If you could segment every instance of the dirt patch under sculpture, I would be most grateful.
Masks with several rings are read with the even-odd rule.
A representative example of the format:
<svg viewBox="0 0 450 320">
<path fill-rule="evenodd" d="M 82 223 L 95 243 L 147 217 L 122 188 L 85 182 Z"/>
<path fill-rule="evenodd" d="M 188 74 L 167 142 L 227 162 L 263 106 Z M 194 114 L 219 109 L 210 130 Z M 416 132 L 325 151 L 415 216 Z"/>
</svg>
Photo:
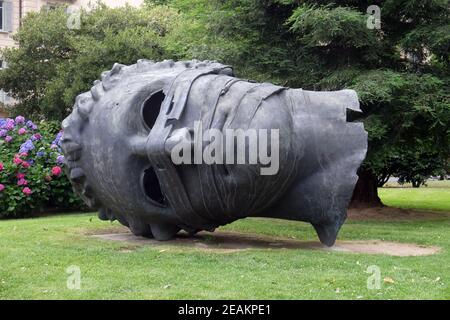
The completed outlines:
<svg viewBox="0 0 450 320">
<path fill-rule="evenodd" d="M 329 248 L 317 242 L 311 241 L 304 241 L 266 236 L 229 232 L 217 231 L 213 233 L 202 232 L 193 237 L 180 233 L 175 239 L 163 242 L 141 237 L 137 237 L 128 232 L 107 234 L 98 234 L 93 236 L 105 240 L 126 242 L 141 246 L 149 245 L 155 247 L 157 246 L 169 250 L 175 248 L 190 248 L 216 252 L 226 253 L 252 249 L 288 249 L 311 250 L 321 250 L 341 252 L 368 254 L 381 254 L 395 256 L 421 256 L 434 254 L 440 251 L 440 247 L 432 247 L 420 246 L 415 244 L 388 242 L 379 240 L 337 241 L 334 247 Z"/>
</svg>

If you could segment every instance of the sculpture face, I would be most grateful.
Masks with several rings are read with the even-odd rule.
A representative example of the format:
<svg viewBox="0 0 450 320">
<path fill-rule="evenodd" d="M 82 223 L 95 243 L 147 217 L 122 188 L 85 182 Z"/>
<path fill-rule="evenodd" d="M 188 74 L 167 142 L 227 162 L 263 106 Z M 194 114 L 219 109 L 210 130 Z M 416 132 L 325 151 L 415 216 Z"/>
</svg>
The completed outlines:
<svg viewBox="0 0 450 320">
<path fill-rule="evenodd" d="M 63 123 L 64 134 L 62 144 L 67 160 L 68 175 L 77 191 L 90 207 L 100 208 L 100 219 L 116 219 L 131 229 L 133 233 L 162 240 L 171 238 L 181 229 L 191 233 L 203 230 L 213 230 L 217 227 L 248 216 L 262 216 L 307 221 L 312 223 L 318 232 L 321 241 L 329 245 L 333 244 L 340 226 L 345 220 L 347 206 L 357 179 L 356 171 L 364 157 L 367 146 L 367 136 L 361 124 L 345 122 L 346 109 L 359 110 L 356 95 L 350 90 L 323 93 L 284 88 L 266 83 L 254 83 L 233 77 L 231 68 L 218 63 L 193 61 L 181 62 L 166 61 L 158 63 L 141 60 L 134 66 L 115 65 L 111 71 L 102 75 L 102 81 L 96 82 L 90 92 L 78 96 L 72 113 Z"/>
</svg>

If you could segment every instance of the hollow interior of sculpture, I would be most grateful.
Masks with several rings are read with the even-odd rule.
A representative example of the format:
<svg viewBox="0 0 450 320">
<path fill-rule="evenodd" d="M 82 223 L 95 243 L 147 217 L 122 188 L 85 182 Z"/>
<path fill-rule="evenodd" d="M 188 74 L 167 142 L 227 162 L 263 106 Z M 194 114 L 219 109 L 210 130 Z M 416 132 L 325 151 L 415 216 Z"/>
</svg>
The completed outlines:
<svg viewBox="0 0 450 320">
<path fill-rule="evenodd" d="M 142 117 L 145 123 L 150 130 L 154 125 L 157 119 L 160 112 L 161 106 L 165 98 L 165 95 L 162 90 L 161 90 L 154 93 L 144 102 L 142 109 Z"/>
<path fill-rule="evenodd" d="M 168 206 L 167 200 L 161 189 L 159 180 L 155 171 L 153 167 L 149 167 L 149 168 L 145 170 L 143 178 L 143 187 L 146 194 L 150 199 L 157 203 L 161 206 L 166 207 Z"/>
</svg>

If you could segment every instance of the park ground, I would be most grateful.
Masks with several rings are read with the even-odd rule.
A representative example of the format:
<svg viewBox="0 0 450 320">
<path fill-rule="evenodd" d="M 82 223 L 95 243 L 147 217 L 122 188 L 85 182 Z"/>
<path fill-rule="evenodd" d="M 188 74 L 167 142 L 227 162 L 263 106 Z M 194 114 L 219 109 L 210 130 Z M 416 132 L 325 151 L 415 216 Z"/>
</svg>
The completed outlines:
<svg viewBox="0 0 450 320">
<path fill-rule="evenodd" d="M 391 187 L 380 189 L 380 195 L 385 205 L 406 209 L 389 218 L 389 209 L 380 219 L 373 215 L 367 219 L 349 218 L 341 230 L 338 240 L 379 240 L 441 247 L 440 251 L 433 255 L 404 257 L 306 249 L 259 248 L 226 252 L 172 245 L 149 245 L 100 239 L 92 235 L 126 231 L 119 224 L 100 221 L 94 213 L 56 215 L 30 219 L 0 221 L 0 299 L 450 299 L 450 182 L 434 182 L 421 189 Z M 227 232 L 312 241 L 318 240 L 310 224 L 297 222 L 254 218 L 241 220 L 220 229 Z M 71 265 L 80 269 L 81 286 L 79 290 L 68 289 L 67 282 Z M 380 268 L 380 288 L 368 289 L 367 282 L 372 273 L 367 273 L 368 269 Z"/>
</svg>

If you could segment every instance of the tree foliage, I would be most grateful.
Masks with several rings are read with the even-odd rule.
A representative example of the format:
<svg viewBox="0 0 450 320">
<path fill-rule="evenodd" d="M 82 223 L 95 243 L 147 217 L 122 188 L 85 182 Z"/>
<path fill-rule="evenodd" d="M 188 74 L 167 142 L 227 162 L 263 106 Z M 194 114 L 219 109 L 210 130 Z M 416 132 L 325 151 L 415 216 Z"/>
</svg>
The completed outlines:
<svg viewBox="0 0 450 320">
<path fill-rule="evenodd" d="M 20 48 L 4 50 L 3 54 L 9 63 L 9 69 L 0 73 L 0 87 L 12 91 L 27 116 L 33 114 L 61 120 L 69 111 L 77 94 L 88 89 L 102 71 L 110 69 L 114 62 L 130 64 L 141 58 L 159 60 L 167 58 L 217 60 L 234 66 L 238 76 L 259 81 L 269 81 L 282 85 L 313 90 L 338 90 L 344 88 L 353 88 L 358 92 L 363 113 L 360 117 L 369 133 L 369 151 L 363 169 L 383 181 L 390 175 L 397 175 L 404 181 L 419 185 L 427 177 L 447 170 L 450 157 L 450 128 L 449 65 L 450 29 L 448 0 L 301 0 L 148 0 L 143 8 L 109 9 L 101 5 L 89 12 L 82 11 L 80 29 L 67 29 L 67 15 L 64 10 L 44 11 L 27 15 L 19 32 L 15 36 Z M 381 29 L 369 29 L 367 9 L 372 4 L 381 8 Z"/>
<path fill-rule="evenodd" d="M 328 1 L 266 0 L 195 0 L 167 0 L 169 4 L 185 14 L 184 27 L 172 35 L 171 47 L 179 57 L 217 59 L 235 66 L 240 76 L 253 78 L 262 81 L 270 81 L 289 86 L 315 90 L 336 90 L 344 88 L 354 88 L 359 96 L 363 113 L 360 118 L 369 133 L 369 152 L 363 168 L 378 177 L 381 182 L 385 176 L 397 175 L 405 182 L 413 182 L 416 187 L 428 177 L 448 169 L 448 160 L 450 156 L 450 124 L 449 67 L 450 25 L 448 0 L 405 0 L 367 1 L 343 0 Z M 375 4 L 381 8 L 381 29 L 371 29 L 367 27 L 367 7 Z"/>
<path fill-rule="evenodd" d="M 80 28 L 68 28 L 68 14 L 63 7 L 51 11 L 43 9 L 39 12 L 28 14 L 23 21 L 23 25 L 14 36 L 20 47 L 6 49 L 2 53 L 10 68 L 0 72 L 0 87 L 12 92 L 13 97 L 19 100 L 19 104 L 13 108 L 15 113 L 22 112 L 30 116 L 37 116 L 61 120 L 70 112 L 76 95 L 89 89 L 93 81 L 99 77 L 100 73 L 111 68 L 115 62 L 126 64 L 135 63 L 137 59 L 144 58 L 159 60 L 164 58 L 165 54 L 163 43 L 165 36 L 176 22 L 177 14 L 169 8 L 162 6 L 140 9 L 129 7 L 112 9 L 100 4 L 89 11 L 84 10 L 80 12 Z"/>
</svg>

